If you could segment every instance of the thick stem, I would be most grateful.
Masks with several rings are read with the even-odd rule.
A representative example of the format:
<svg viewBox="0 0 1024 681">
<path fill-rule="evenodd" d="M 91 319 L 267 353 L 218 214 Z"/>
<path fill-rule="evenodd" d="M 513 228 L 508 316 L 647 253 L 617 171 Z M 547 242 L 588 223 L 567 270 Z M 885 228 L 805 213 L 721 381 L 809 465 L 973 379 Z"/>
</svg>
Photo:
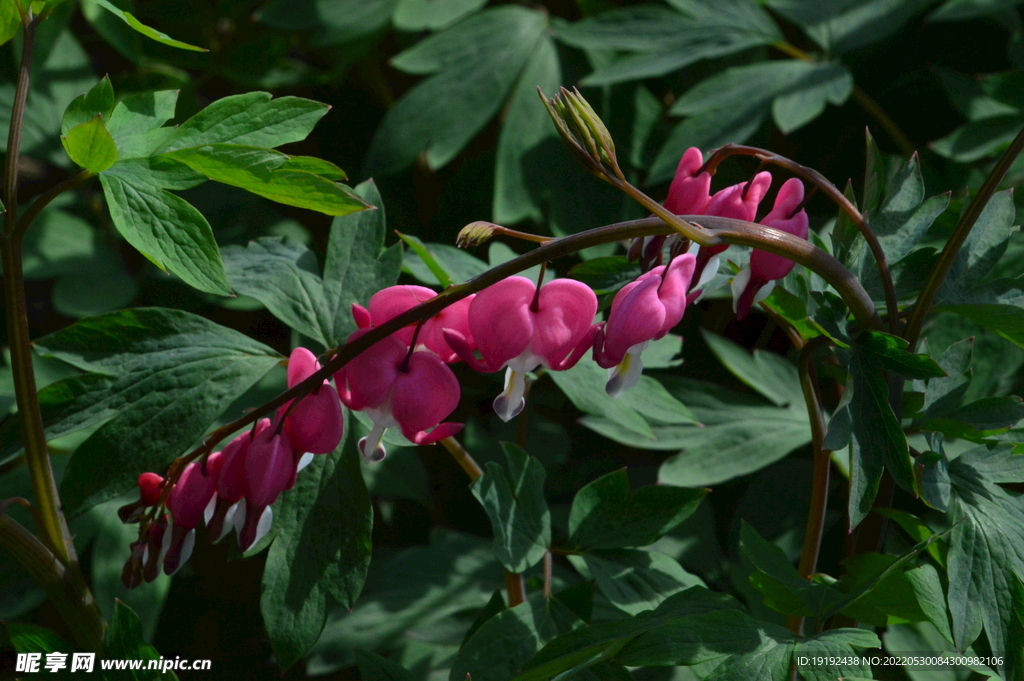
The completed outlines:
<svg viewBox="0 0 1024 681">
<path fill-rule="evenodd" d="M 815 350 L 828 345 L 829 339 L 823 335 L 806 343 L 800 351 L 798 365 L 801 387 L 808 410 L 812 439 L 813 464 L 811 496 L 803 546 L 798 569 L 801 576 L 808 580 L 816 571 L 821 546 L 830 481 L 831 451 L 822 448 L 826 432 L 826 425 L 817 384 L 817 380 L 812 361 Z M 790 628 L 797 634 L 802 634 L 804 617 L 789 619 Z"/>
<path fill-rule="evenodd" d="M 713 175 L 719 164 L 725 159 L 734 155 L 752 156 L 760 160 L 783 168 L 811 183 L 842 210 L 848 216 L 865 240 L 876 262 L 882 282 L 890 331 L 896 334 L 899 315 L 898 303 L 890 268 L 881 245 L 866 219 L 853 203 L 833 184 L 819 172 L 787 158 L 761 148 L 732 144 L 728 144 L 715 151 L 710 155 L 703 168 Z"/>
<path fill-rule="evenodd" d="M 509 607 L 514 607 L 525 602 L 525 582 L 522 574 L 515 573 L 505 570 L 505 580 L 508 597 L 508 601 Z"/>
<path fill-rule="evenodd" d="M 916 301 L 903 335 L 909 343 L 908 351 L 914 352 L 927 316 L 949 270 L 979 217 L 1010 167 L 1024 148 L 1024 128 L 1017 135 L 994 167 L 960 219 L 953 233 L 945 245 Z"/>
<path fill-rule="evenodd" d="M 78 646 L 85 650 L 101 651 L 104 639 L 105 624 L 96 602 L 88 591 L 82 591 L 66 566 L 32 533 L 4 513 L 0 513 L 0 545 L 7 549 L 21 563 L 44 590 L 61 615 L 71 631 Z"/>
<path fill-rule="evenodd" d="M 448 437 L 438 441 L 444 446 L 472 480 L 475 480 L 483 475 L 483 471 L 464 447 L 453 437 Z"/>
</svg>

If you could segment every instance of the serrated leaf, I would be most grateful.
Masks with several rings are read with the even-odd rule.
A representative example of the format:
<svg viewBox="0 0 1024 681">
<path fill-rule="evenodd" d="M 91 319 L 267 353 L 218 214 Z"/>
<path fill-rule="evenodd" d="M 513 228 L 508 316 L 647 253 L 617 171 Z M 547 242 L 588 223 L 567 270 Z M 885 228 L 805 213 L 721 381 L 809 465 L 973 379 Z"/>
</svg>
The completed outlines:
<svg viewBox="0 0 1024 681">
<path fill-rule="evenodd" d="M 948 600 L 954 639 L 958 650 L 962 650 L 972 643 L 984 628 L 992 650 L 1008 651 L 1009 634 L 1013 613 L 1011 581 L 1024 573 L 1024 514 L 1021 507 L 1019 494 L 1007 491 L 985 477 L 972 465 L 979 450 L 966 452 L 950 463 L 950 475 L 954 490 L 950 511 L 950 520 L 953 524 L 948 555 L 947 573 L 949 581 Z"/>
<path fill-rule="evenodd" d="M 937 297 L 937 305 L 996 302 L 985 294 L 989 291 L 985 286 L 992 278 L 993 271 L 1006 251 L 1011 234 L 1014 230 L 1015 210 L 1011 189 L 993 195 L 982 211 L 949 270 Z"/>
<path fill-rule="evenodd" d="M 167 158 L 184 164 L 212 180 L 240 188 L 282 204 L 308 209 L 334 216 L 344 215 L 371 208 L 347 187 L 309 171 L 284 168 L 289 159 L 285 154 L 265 148 L 228 144 L 214 144 L 181 149 L 163 154 Z"/>
<path fill-rule="evenodd" d="M 502 447 L 505 454 L 506 468 L 494 462 L 487 462 L 482 476 L 473 481 L 470 488 L 488 514 L 494 534 L 494 551 L 498 559 L 509 572 L 521 573 L 539 562 L 545 555 L 551 542 L 550 514 L 544 496 L 545 471 L 542 464 L 519 446 L 503 442 Z"/>
<path fill-rule="evenodd" d="M 115 104 L 113 89 L 108 76 L 104 76 L 88 93 L 79 96 L 69 104 L 63 115 L 61 126 L 61 135 L 67 135 L 71 129 L 88 122 L 99 116 L 105 124 L 109 123 Z M 13 3 L 2 3 L 6 6 Z"/>
<path fill-rule="evenodd" d="M 43 413 L 49 436 L 67 418 L 74 424 L 67 432 L 110 419 L 75 451 L 62 482 L 61 496 L 65 512 L 72 516 L 134 487 L 139 472 L 158 471 L 195 442 L 220 413 L 281 359 L 273 350 L 241 334 L 187 312 L 160 308 L 138 308 L 87 319 L 35 341 L 37 351 L 94 373 L 70 378 L 43 390 L 59 398 Z"/>
<path fill-rule="evenodd" d="M 102 122 L 102 118 L 98 115 L 90 121 L 79 125 L 69 130 L 66 136 L 62 136 L 61 140 L 66 152 L 71 160 L 93 173 L 98 173 L 110 167 L 118 159 L 118 152 L 114 141 Z"/>
<path fill-rule="evenodd" d="M 367 174 L 376 175 L 397 171 L 409 165 L 423 152 L 429 169 L 437 169 L 451 161 L 500 108 L 541 37 L 547 20 L 543 14 L 517 6 L 501 6 L 479 13 L 444 32 L 434 35 L 394 58 L 397 67 L 412 73 L 437 73 L 410 89 L 389 112 L 375 134 L 367 161 Z"/>
<path fill-rule="evenodd" d="M 295 487 L 286 493 L 274 509 L 274 530 L 277 534 L 268 554 L 262 582 L 261 611 L 279 665 L 285 670 L 303 657 L 319 638 L 326 621 L 329 598 L 348 610 L 353 607 L 362 588 L 370 561 L 373 514 L 370 497 L 363 481 L 354 437 L 349 428 L 347 435 L 334 453 L 315 457 L 313 462 L 299 473 Z"/>
<path fill-rule="evenodd" d="M 880 332 L 866 331 L 858 339 L 857 349 L 865 361 L 881 370 L 912 379 L 924 379 L 946 377 L 946 373 L 933 359 L 924 354 L 912 354 L 906 351 L 909 342 L 896 336 Z"/>
<path fill-rule="evenodd" d="M 604 549 L 644 546 L 654 542 L 691 515 L 708 490 L 690 489 L 661 485 L 645 486 L 631 492 L 627 472 L 623 469 L 603 476 L 592 482 L 579 491 L 574 499 L 569 518 L 570 544 L 577 548 Z"/>
<path fill-rule="evenodd" d="M 122 10 L 108 0 L 88 0 L 107 10 L 115 16 L 120 19 L 137 32 L 160 43 L 173 47 L 186 50 L 204 52 L 209 50 L 174 39 L 159 31 L 143 24 L 130 12 Z"/>
<path fill-rule="evenodd" d="M 870 679 L 873 675 L 868 659 L 864 654 L 865 650 L 880 647 L 881 643 L 876 635 L 870 631 L 849 628 L 829 630 L 795 644 L 793 651 L 793 658 L 801 676 L 808 681 L 834 681 L 839 678 L 848 681 L 854 681 L 855 677 Z M 826 664 L 814 664 L 823 658 Z M 801 663 L 802 658 L 810 663 Z"/>
<path fill-rule="evenodd" d="M 312 100 L 289 96 L 272 99 L 270 94 L 265 92 L 251 92 L 222 98 L 214 102 L 184 122 L 151 153 L 155 155 L 192 147 L 215 144 L 229 144 L 270 148 L 305 139 L 316 124 L 329 110 L 329 106 Z"/>
<path fill-rule="evenodd" d="M 159 267 L 177 275 L 186 283 L 202 291 L 228 296 L 232 295 L 224 270 L 217 244 L 210 225 L 198 210 L 176 195 L 144 182 L 130 183 L 113 174 L 101 174 L 100 178 L 114 224 L 125 239 Z"/>
</svg>

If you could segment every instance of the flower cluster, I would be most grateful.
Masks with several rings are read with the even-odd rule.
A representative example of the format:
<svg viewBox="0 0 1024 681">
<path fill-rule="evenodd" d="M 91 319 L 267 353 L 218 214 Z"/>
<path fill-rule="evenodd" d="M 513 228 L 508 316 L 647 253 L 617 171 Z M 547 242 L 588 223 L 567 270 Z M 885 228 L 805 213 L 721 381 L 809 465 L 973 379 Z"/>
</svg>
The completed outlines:
<svg viewBox="0 0 1024 681">
<path fill-rule="evenodd" d="M 210 540 L 219 541 L 234 528 L 242 551 L 254 546 L 271 528 L 273 501 L 295 484 L 297 473 L 317 455 L 333 451 L 342 439 L 342 405 L 367 415 L 374 425 L 357 447 L 368 462 L 380 461 L 387 454 L 382 440 L 387 428 L 397 428 L 412 443 L 428 444 L 456 434 L 463 424 L 443 421 L 459 406 L 461 386 L 449 365 L 461 360 L 476 371 L 490 373 L 505 369 L 504 390 L 493 400 L 494 412 L 506 422 L 519 414 L 525 406 L 526 374 L 542 366 L 551 372 L 570 369 L 590 351 L 596 364 L 610 371 L 606 391 L 615 398 L 637 383 L 642 373 L 642 353 L 651 341 L 662 338 L 681 321 L 687 305 L 700 295 L 702 287 L 718 270 L 718 255 L 725 247 L 686 249 L 675 237 L 649 237 L 632 245 L 630 255 L 640 259 L 644 273 L 616 293 L 605 321 L 596 321 L 598 298 L 588 286 L 576 280 L 555 279 L 542 284 L 514 275 L 451 305 L 433 317 L 387 336 L 360 354 L 312 392 L 279 408 L 272 419 L 263 419 L 204 460 L 188 464 L 169 491 L 163 478 L 148 472 L 139 477 L 140 500 L 120 509 L 124 522 L 137 522 L 150 513 L 151 520 L 133 549 L 122 578 L 129 587 L 155 578 L 161 569 L 171 575 L 190 557 L 197 527 L 205 520 Z M 699 150 L 692 148 L 684 154 L 664 205 L 681 215 L 715 215 L 753 221 L 773 178 L 761 171 L 750 180 L 710 194 L 711 180 Z M 367 307 L 353 305 L 352 312 L 357 328 L 348 342 L 438 295 L 427 287 L 393 286 L 372 295 Z M 794 265 L 786 258 L 754 250 L 749 267 L 733 279 L 736 312 L 742 316 L 771 290 L 769 284 L 787 275 Z M 802 182 L 792 178 L 781 187 L 773 207 L 761 224 L 806 238 L 808 226 Z M 298 347 L 288 361 L 288 384 L 290 389 L 322 368 L 313 353 Z"/>
</svg>

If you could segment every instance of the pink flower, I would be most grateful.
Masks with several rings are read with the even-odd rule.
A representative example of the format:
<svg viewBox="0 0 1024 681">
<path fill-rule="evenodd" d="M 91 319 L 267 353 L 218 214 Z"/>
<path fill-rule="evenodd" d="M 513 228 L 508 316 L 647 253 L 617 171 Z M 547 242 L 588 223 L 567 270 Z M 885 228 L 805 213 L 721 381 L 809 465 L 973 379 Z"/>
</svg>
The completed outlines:
<svg viewBox="0 0 1024 681">
<path fill-rule="evenodd" d="M 321 454 L 332 452 L 339 445 L 343 432 L 343 417 L 336 390 L 332 389 L 328 380 L 324 380 L 320 386 L 301 399 L 284 420 L 284 430 L 292 448 L 306 464 L 312 457 L 301 458 L 304 453 Z M 288 366 L 288 387 L 292 388 L 319 370 L 321 366 L 312 352 L 299 346 L 291 353 Z M 279 418 L 287 412 L 293 402 L 288 402 L 277 410 Z"/>
<path fill-rule="evenodd" d="M 441 312 L 425 321 L 417 336 L 414 324 L 392 334 L 409 346 L 416 334 L 417 349 L 426 349 L 436 354 L 447 364 L 460 360 L 444 338 L 444 329 L 454 329 L 472 343 L 468 320 L 468 311 L 475 296 L 471 295 L 445 308 Z M 399 285 L 383 289 L 371 297 L 368 310 L 358 305 L 353 305 L 353 316 L 359 328 L 377 326 L 437 296 L 434 291 L 426 287 L 411 285 Z"/>
<path fill-rule="evenodd" d="M 441 421 L 453 412 L 457 406 L 461 395 L 458 381 L 447 365 L 435 353 L 424 351 L 410 351 L 407 345 L 392 335 L 379 341 L 356 357 L 334 376 L 341 401 L 351 409 L 365 412 L 374 423 L 371 433 L 358 442 L 359 450 L 368 461 L 381 461 L 387 453 L 381 441 L 387 428 L 399 427 L 406 438 L 417 444 L 428 444 L 453 435 L 462 429 L 462 424 Z M 364 334 L 367 330 L 358 330 L 349 337 L 349 342 Z"/>
<path fill-rule="evenodd" d="M 201 522 L 206 508 L 212 501 L 215 490 L 213 482 L 204 471 L 201 464 L 195 462 L 188 464 L 171 490 L 167 500 L 167 508 L 171 517 L 170 532 L 165 534 L 163 544 L 163 564 L 165 573 L 170 575 L 177 571 L 190 557 L 195 542 L 195 529 Z"/>
<path fill-rule="evenodd" d="M 456 330 L 446 330 L 445 336 L 451 346 L 468 365 L 480 372 L 495 372 L 506 366 L 505 389 L 494 401 L 495 411 L 505 422 L 516 416 L 524 407 L 525 374 L 541 365 L 557 372 L 571 368 L 592 345 L 597 300 L 593 291 L 583 283 L 567 279 L 551 280 L 538 290 L 532 281 L 520 276 L 512 276 L 489 287 L 477 295 L 469 309 L 469 326 L 482 358 L 475 357 L 469 341 Z"/>
<path fill-rule="evenodd" d="M 156 473 L 144 472 L 138 478 L 137 482 L 140 492 L 140 498 L 136 501 L 125 505 L 118 509 L 119 518 L 125 523 L 138 523 L 145 514 L 146 510 L 159 502 L 165 483 L 165 479 Z"/>
<path fill-rule="evenodd" d="M 234 527 L 239 535 L 244 524 L 246 513 L 245 505 L 241 503 L 248 492 L 248 486 L 246 474 L 246 461 L 251 443 L 255 437 L 270 427 L 270 420 L 265 418 L 256 423 L 253 430 L 240 433 L 221 451 L 211 454 L 207 462 L 207 470 L 216 484 L 216 500 L 206 515 L 206 522 L 209 536 L 213 542 L 219 541 Z"/>
<path fill-rule="evenodd" d="M 690 147 L 682 156 L 669 189 L 668 195 L 664 203 L 665 208 L 677 215 L 699 215 L 705 213 L 705 207 L 710 199 L 711 176 L 707 171 L 696 174 L 703 164 L 702 154 L 698 148 Z"/>
<path fill-rule="evenodd" d="M 239 547 L 243 552 L 261 539 L 269 530 L 273 516 L 271 506 L 281 493 L 293 484 L 297 466 L 296 458 L 288 438 L 273 425 L 257 433 L 250 444 L 244 460 L 245 483 L 246 487 L 244 520 L 239 533 Z M 236 517 L 236 527 L 240 524 Z"/>
<path fill-rule="evenodd" d="M 771 292 L 774 286 L 774 281 L 784 278 L 794 268 L 794 263 L 785 257 L 756 249 L 751 252 L 750 267 L 741 271 L 733 280 L 734 309 L 739 319 L 744 319 L 752 306 L 765 299 Z M 764 225 L 806 239 L 809 227 L 807 214 L 801 207 L 804 197 L 804 186 L 798 178 L 791 178 L 784 183 L 777 194 L 772 211 L 760 223 Z"/>
<path fill-rule="evenodd" d="M 687 303 L 687 294 L 695 268 L 695 256 L 684 254 L 673 259 L 668 266 L 659 266 L 644 274 L 618 291 L 612 303 L 607 322 L 596 333 L 594 344 L 594 360 L 603 368 L 612 369 L 606 388 L 609 395 L 617 397 L 638 382 L 643 368 L 641 354 L 650 341 L 662 338 L 681 320 Z"/>
</svg>

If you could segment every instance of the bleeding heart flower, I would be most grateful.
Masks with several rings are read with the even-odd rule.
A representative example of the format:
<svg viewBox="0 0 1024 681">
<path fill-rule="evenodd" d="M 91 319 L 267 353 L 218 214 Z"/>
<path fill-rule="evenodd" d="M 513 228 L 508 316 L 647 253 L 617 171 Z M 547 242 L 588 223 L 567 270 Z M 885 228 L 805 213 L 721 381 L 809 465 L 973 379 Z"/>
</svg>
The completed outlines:
<svg viewBox="0 0 1024 681">
<path fill-rule="evenodd" d="M 327 379 L 320 386 L 304 397 L 289 412 L 291 401 L 279 408 L 278 417 L 288 414 L 284 419 L 284 429 L 293 450 L 302 459 L 302 453 L 321 454 L 332 452 L 340 443 L 343 432 L 343 416 L 337 394 Z M 299 346 L 291 353 L 288 366 L 288 387 L 292 388 L 319 370 L 321 366 L 312 352 Z"/>
<path fill-rule="evenodd" d="M 243 500 L 248 491 L 246 472 L 246 460 L 248 456 L 249 448 L 255 437 L 270 427 L 270 420 L 265 418 L 256 423 L 254 430 L 240 433 L 221 451 L 211 454 L 207 462 L 207 469 L 216 484 L 216 500 L 205 516 L 209 536 L 213 542 L 220 541 L 234 526 L 239 533 L 245 519 L 246 512 Z"/>
<path fill-rule="evenodd" d="M 273 516 L 270 506 L 289 485 L 293 484 L 297 463 L 288 437 L 272 425 L 256 434 L 248 448 L 244 461 L 245 482 L 246 486 L 244 520 L 240 522 L 238 515 L 242 510 L 236 511 L 235 526 L 239 529 L 239 547 L 243 552 L 256 543 L 269 531 Z"/>
<path fill-rule="evenodd" d="M 368 461 L 381 461 L 387 453 L 381 441 L 387 428 L 399 427 L 406 438 L 417 444 L 428 444 L 453 435 L 462 429 L 462 424 L 449 422 L 441 423 L 458 405 L 461 396 L 459 384 L 451 370 L 435 353 L 424 351 L 410 351 L 407 345 L 392 335 L 379 341 L 356 357 L 334 376 L 341 400 L 350 409 L 366 412 L 374 424 L 370 434 L 358 441 L 359 450 Z M 367 332 L 363 329 L 355 332 L 348 338 L 350 342 Z"/>
<path fill-rule="evenodd" d="M 673 259 L 668 266 L 659 266 L 644 274 L 620 290 L 614 298 L 607 321 L 596 333 L 594 344 L 594 359 L 602 368 L 611 369 L 606 390 L 611 397 L 617 397 L 638 382 L 643 368 L 641 354 L 650 341 L 662 338 L 682 319 L 687 302 L 687 295 L 695 266 L 695 257 L 691 254 L 683 254 Z"/>
<path fill-rule="evenodd" d="M 774 282 L 785 277 L 794 268 L 794 263 L 786 257 L 755 249 L 751 252 L 750 267 L 741 271 L 734 279 L 732 285 L 735 311 L 739 319 L 744 319 L 751 307 L 763 300 L 770 294 L 774 286 Z M 809 224 L 808 216 L 801 206 L 804 199 L 804 186 L 798 178 L 791 178 L 784 183 L 777 194 L 772 211 L 760 223 L 764 225 L 806 239 L 808 234 Z"/>
<path fill-rule="evenodd" d="M 478 371 L 490 373 L 507 367 L 504 391 L 495 399 L 494 408 L 499 417 L 508 422 L 524 408 L 525 374 L 541 365 L 555 371 L 570 369 L 592 345 L 597 299 L 593 291 L 582 282 L 566 279 L 551 280 L 538 290 L 532 281 L 520 276 L 512 276 L 489 287 L 477 295 L 469 310 L 469 325 L 482 359 L 476 357 L 468 340 L 455 330 L 446 330 L 445 336 L 451 346 L 468 365 Z"/>
<path fill-rule="evenodd" d="M 416 337 L 417 349 L 425 349 L 437 354 L 446 364 L 460 360 L 444 338 L 444 329 L 452 329 L 461 334 L 472 344 L 472 336 L 468 322 L 468 312 L 475 295 L 471 295 L 445 308 L 440 313 L 424 321 L 417 335 L 414 324 L 391 334 L 409 346 Z M 426 287 L 411 285 L 399 285 L 383 289 L 371 297 L 368 310 L 358 305 L 353 305 L 353 315 L 359 329 L 377 326 L 437 296 L 434 291 Z"/>
<path fill-rule="evenodd" d="M 751 222 L 755 220 L 758 206 L 770 188 L 772 177 L 769 172 L 764 171 L 756 174 L 750 181 L 729 186 L 714 194 L 705 206 L 703 214 L 737 219 Z M 711 276 L 718 271 L 718 262 L 717 255 L 726 250 L 729 246 L 725 244 L 719 246 L 703 247 L 696 253 L 697 258 L 695 275 L 699 282 L 698 288 L 711 277 L 703 275 L 707 270 Z"/>
<path fill-rule="evenodd" d="M 171 517 L 170 532 L 165 534 L 163 567 L 166 574 L 173 574 L 187 561 L 191 554 L 195 539 L 195 528 L 200 524 L 207 506 L 211 504 L 215 491 L 214 483 L 203 469 L 202 464 L 194 462 L 188 464 L 171 490 L 167 500 L 167 508 Z"/>
</svg>

